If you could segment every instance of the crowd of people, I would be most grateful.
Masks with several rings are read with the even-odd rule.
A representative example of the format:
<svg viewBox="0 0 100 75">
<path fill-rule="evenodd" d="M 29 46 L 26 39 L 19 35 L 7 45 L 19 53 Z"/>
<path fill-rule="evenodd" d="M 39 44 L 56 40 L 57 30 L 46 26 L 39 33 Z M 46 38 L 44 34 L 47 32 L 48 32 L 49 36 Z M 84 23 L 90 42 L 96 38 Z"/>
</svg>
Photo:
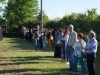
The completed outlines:
<svg viewBox="0 0 100 75">
<path fill-rule="evenodd" d="M 78 32 L 74 31 L 74 27 L 72 24 L 67 27 L 67 26 L 63 28 L 56 29 L 56 30 L 50 28 L 46 29 L 48 28 L 41 29 L 38 25 L 36 28 L 24 30 L 22 32 L 23 35 L 26 40 L 27 41 L 32 42 L 32 37 L 34 40 L 35 48 L 34 48 L 37 52 L 38 50 L 38 48 L 49 50 L 52 50 L 53 48 L 53 44 L 57 45 L 55 47 L 54 58 L 62 58 L 64 62 L 66 62 L 70 66 L 69 70 L 72 71 L 72 74 L 79 74 L 78 69 L 78 64 L 77 66 L 78 62 L 79 62 L 81 66 L 82 72 L 81 74 L 84 75 L 86 74 L 86 67 L 85 65 L 87 64 L 88 71 L 89 71 L 89 75 L 95 75 L 95 69 L 96 55 L 98 43 L 96 39 L 96 35 L 94 31 L 91 29 L 88 34 L 87 38 L 87 42 L 82 38 L 84 38 L 84 34 L 82 33 L 76 33 Z M 84 59 L 87 59 L 87 63 L 86 62 L 85 64 Z"/>
<path fill-rule="evenodd" d="M 43 29 L 38 26 L 35 27 L 37 28 L 23 28 L 20 34 L 20 36 L 22 39 L 26 39 L 27 42 L 28 40 L 31 44 L 32 40 L 34 40 L 35 48 L 36 51 L 38 51 L 38 47 L 39 48 L 47 50 L 52 50 L 52 47 L 54 43 L 52 43 L 56 41 L 54 41 L 55 39 L 55 30 L 54 30 L 50 28 L 46 29 L 48 28 L 45 28 Z"/>
</svg>

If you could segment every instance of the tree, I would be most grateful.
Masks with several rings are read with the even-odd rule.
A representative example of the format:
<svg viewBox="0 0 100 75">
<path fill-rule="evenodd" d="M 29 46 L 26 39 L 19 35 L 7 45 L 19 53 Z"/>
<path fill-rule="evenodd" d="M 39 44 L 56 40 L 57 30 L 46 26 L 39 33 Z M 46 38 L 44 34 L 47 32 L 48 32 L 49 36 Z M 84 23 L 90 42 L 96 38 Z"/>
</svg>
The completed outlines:
<svg viewBox="0 0 100 75">
<path fill-rule="evenodd" d="M 5 0 L 0 0 L 0 2 L 3 2 L 7 0 Z"/>
<path fill-rule="evenodd" d="M 38 14 L 38 1 L 36 0 L 9 0 L 7 10 L 7 16 L 8 22 L 11 27 L 16 27 L 20 26 L 20 27 L 25 25 L 23 24 L 30 22 L 28 21 L 33 21 L 33 20 Z"/>
<path fill-rule="evenodd" d="M 49 21 L 49 18 L 45 13 L 43 10 L 42 14 L 43 12 L 43 23 L 44 27 Z M 41 10 L 38 16 L 38 20 L 40 23 L 41 25 Z"/>
</svg>

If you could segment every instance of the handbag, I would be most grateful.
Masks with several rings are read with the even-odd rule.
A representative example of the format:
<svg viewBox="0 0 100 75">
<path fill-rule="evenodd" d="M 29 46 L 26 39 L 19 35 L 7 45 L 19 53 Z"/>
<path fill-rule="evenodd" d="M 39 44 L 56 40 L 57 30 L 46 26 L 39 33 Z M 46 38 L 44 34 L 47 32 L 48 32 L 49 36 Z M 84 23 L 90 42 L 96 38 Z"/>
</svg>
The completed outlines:
<svg viewBox="0 0 100 75">
<path fill-rule="evenodd" d="M 86 51 L 81 51 L 81 57 L 83 58 L 87 58 L 87 54 Z"/>
<path fill-rule="evenodd" d="M 53 40 L 53 36 L 51 34 L 50 39 Z"/>
</svg>

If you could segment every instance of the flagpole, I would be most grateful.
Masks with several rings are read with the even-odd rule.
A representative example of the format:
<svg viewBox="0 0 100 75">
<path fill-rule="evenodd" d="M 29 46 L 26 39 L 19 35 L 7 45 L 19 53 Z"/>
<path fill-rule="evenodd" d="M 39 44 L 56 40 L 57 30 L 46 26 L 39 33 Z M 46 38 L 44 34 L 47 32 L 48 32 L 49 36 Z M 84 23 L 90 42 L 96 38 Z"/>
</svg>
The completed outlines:
<svg viewBox="0 0 100 75">
<path fill-rule="evenodd" d="M 41 28 L 43 28 L 43 4 L 42 0 L 41 1 Z"/>
</svg>

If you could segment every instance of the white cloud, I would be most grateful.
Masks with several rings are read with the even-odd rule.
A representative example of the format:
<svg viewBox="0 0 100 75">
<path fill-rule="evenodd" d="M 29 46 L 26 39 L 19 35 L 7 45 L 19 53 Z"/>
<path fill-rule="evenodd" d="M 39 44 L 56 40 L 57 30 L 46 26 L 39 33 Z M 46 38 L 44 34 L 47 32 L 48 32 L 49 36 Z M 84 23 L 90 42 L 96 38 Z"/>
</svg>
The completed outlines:
<svg viewBox="0 0 100 75">
<path fill-rule="evenodd" d="M 50 19 L 54 19 L 60 17 L 58 18 L 62 18 L 65 14 L 53 13 L 47 13 L 47 14 L 49 18 Z"/>
</svg>

